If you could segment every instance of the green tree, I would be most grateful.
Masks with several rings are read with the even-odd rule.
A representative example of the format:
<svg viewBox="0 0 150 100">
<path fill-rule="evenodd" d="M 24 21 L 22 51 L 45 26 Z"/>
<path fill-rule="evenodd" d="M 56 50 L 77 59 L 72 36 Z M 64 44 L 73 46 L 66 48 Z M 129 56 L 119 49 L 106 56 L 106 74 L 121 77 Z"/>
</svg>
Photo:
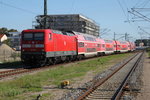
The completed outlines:
<svg viewBox="0 0 150 100">
<path fill-rule="evenodd" d="M 19 32 L 15 29 L 11 29 L 9 30 L 7 31 L 9 32 Z"/>
<path fill-rule="evenodd" d="M 8 29 L 4 27 L 2 28 L 0 28 L 0 34 L 4 34 L 8 35 Z"/>
<path fill-rule="evenodd" d="M 4 27 L 3 27 L 1 28 L 0 29 L 0 34 L 6 34 L 8 37 L 9 33 L 10 32 L 19 32 L 15 29 L 8 29 Z"/>
</svg>

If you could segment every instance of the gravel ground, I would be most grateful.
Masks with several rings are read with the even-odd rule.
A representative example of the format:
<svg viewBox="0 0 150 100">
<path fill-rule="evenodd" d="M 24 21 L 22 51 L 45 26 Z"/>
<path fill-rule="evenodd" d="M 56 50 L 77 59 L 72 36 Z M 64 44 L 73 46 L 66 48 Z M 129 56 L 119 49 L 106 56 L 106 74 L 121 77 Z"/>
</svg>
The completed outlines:
<svg viewBox="0 0 150 100">
<path fill-rule="evenodd" d="M 92 99 L 96 100 L 94 99 L 99 100 L 110 100 L 112 95 L 113 95 L 116 90 L 122 81 L 126 76 L 126 75 L 134 64 L 137 59 L 138 59 L 139 55 L 132 60 L 120 70 L 113 76 L 103 84 L 91 94 L 84 100 L 94 100 Z"/>
<path fill-rule="evenodd" d="M 150 98 L 150 58 L 148 58 L 148 54 L 146 54 L 144 62 L 143 71 L 142 79 L 143 83 L 143 86 L 141 90 L 136 99 L 137 100 L 149 100 Z"/>
</svg>

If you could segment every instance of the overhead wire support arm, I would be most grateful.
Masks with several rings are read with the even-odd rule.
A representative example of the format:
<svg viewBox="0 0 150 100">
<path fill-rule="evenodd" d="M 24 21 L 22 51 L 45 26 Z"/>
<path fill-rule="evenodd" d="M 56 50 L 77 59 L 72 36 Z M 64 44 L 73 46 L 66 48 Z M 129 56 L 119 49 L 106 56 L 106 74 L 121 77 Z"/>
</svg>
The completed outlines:
<svg viewBox="0 0 150 100">
<path fill-rule="evenodd" d="M 146 10 L 150 11 L 150 8 L 132 8 L 132 9 L 136 10 L 134 9 L 139 10 L 145 10 L 146 12 Z"/>
<path fill-rule="evenodd" d="M 140 18 L 145 20 L 146 21 L 150 22 L 150 18 L 149 18 L 145 16 L 139 12 L 134 9 L 138 9 L 136 8 L 131 8 L 132 11 L 127 11 L 130 13 Z"/>
<path fill-rule="evenodd" d="M 150 35 L 150 33 L 149 33 L 143 29 L 139 26 L 137 27 L 145 33 L 149 35 Z"/>
<path fill-rule="evenodd" d="M 150 21 L 150 18 L 147 17 L 135 10 L 132 11 L 134 11 L 143 17 L 147 19 L 146 20 Z"/>
</svg>

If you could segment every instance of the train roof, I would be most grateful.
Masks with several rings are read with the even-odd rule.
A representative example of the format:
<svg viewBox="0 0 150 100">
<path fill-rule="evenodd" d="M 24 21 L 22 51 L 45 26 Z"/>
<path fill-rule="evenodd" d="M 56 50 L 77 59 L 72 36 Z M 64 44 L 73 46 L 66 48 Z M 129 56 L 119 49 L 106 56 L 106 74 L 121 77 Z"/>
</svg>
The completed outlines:
<svg viewBox="0 0 150 100">
<path fill-rule="evenodd" d="M 116 45 L 121 44 L 120 41 L 115 40 L 115 42 L 118 44 Z"/>
<path fill-rule="evenodd" d="M 99 38 L 97 38 L 97 41 L 101 43 L 101 44 L 105 44 L 105 41 L 103 39 Z"/>
<path fill-rule="evenodd" d="M 89 41 L 98 41 L 96 39 L 98 38 L 92 35 L 82 33 L 78 32 L 75 32 L 73 31 L 74 34 L 78 36 L 79 39 L 83 39 Z"/>
<path fill-rule="evenodd" d="M 105 43 L 114 43 L 116 41 L 112 40 L 105 40 L 104 38 Z"/>
</svg>

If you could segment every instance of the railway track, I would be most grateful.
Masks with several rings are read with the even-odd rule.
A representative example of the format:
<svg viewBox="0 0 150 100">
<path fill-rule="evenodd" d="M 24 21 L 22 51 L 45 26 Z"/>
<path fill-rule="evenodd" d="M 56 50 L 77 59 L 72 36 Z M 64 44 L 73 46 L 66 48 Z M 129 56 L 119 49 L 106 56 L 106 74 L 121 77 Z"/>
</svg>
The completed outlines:
<svg viewBox="0 0 150 100">
<path fill-rule="evenodd" d="M 27 67 L 15 69 L 13 70 L 1 71 L 0 74 L 0 79 L 3 79 L 7 77 L 15 76 L 20 74 L 27 73 L 40 70 L 47 69 L 59 66 L 60 65 L 64 65 L 72 62 L 67 62 L 69 63 L 62 63 L 54 65 L 47 66 L 34 68 Z M 79 61 L 75 61 L 73 62 L 77 62 Z M 82 61 L 86 60 L 84 59 L 85 60 L 80 60 Z"/>
<path fill-rule="evenodd" d="M 0 72 L 0 79 L 6 77 L 18 74 L 24 73 L 28 71 L 28 69 L 21 68 L 17 68 L 19 69 L 5 71 Z"/>
<path fill-rule="evenodd" d="M 40 70 L 43 69 L 47 69 L 51 67 L 54 67 L 54 65 L 52 66 L 47 66 L 39 68 L 19 68 L 17 69 L 4 71 L 0 72 L 0 79 L 4 79 L 4 78 L 13 76 L 25 73 L 27 73 Z"/>
<path fill-rule="evenodd" d="M 101 74 L 94 77 L 93 80 L 92 80 L 88 82 L 84 85 L 75 90 L 70 92 L 60 99 L 61 100 L 70 100 L 68 99 L 75 100 L 109 100 L 119 100 L 121 97 L 123 93 L 124 88 L 127 84 L 127 82 L 131 76 L 135 69 L 138 64 L 142 58 L 143 54 L 143 52 L 139 53 L 137 53 L 133 56 L 122 62 L 121 63 L 116 65 L 111 68 L 106 72 L 102 73 Z"/>
<path fill-rule="evenodd" d="M 64 65 L 62 64 L 63 63 L 59 64 L 48 66 L 36 68 L 20 68 L 12 70 L 9 70 L 0 72 L 0 79 L 4 79 L 4 78 L 13 76 L 25 73 L 27 73 L 40 70 L 42 69 L 46 69 L 54 67 L 61 65 Z M 84 60 L 80 60 L 83 61 L 88 59 L 82 59 Z M 92 59 L 96 59 L 94 58 L 89 58 Z M 77 62 L 79 61 L 75 61 L 73 62 Z M 108 56 L 107 54 L 106 56 Z M 104 57 L 103 55 L 102 57 Z M 109 54 L 109 56 L 110 56 L 110 55 Z M 65 64 L 65 63 L 64 62 L 64 64 Z"/>
<path fill-rule="evenodd" d="M 95 83 L 96 84 L 88 89 L 77 98 L 77 100 L 102 100 L 106 99 L 111 100 L 109 99 L 114 100 L 118 100 L 120 99 L 123 92 L 124 87 L 126 86 L 127 82 L 133 71 L 135 69 L 143 54 L 144 53 L 139 53 L 141 54 L 138 54 L 131 59 L 123 65 L 116 69 L 109 75 L 105 78 L 101 80 L 100 81 Z"/>
<path fill-rule="evenodd" d="M 32 71 L 30 69 L 20 68 L 12 70 L 2 71 L 0 73 L 0 79 L 1 79 L 12 76 L 25 73 Z"/>
</svg>

